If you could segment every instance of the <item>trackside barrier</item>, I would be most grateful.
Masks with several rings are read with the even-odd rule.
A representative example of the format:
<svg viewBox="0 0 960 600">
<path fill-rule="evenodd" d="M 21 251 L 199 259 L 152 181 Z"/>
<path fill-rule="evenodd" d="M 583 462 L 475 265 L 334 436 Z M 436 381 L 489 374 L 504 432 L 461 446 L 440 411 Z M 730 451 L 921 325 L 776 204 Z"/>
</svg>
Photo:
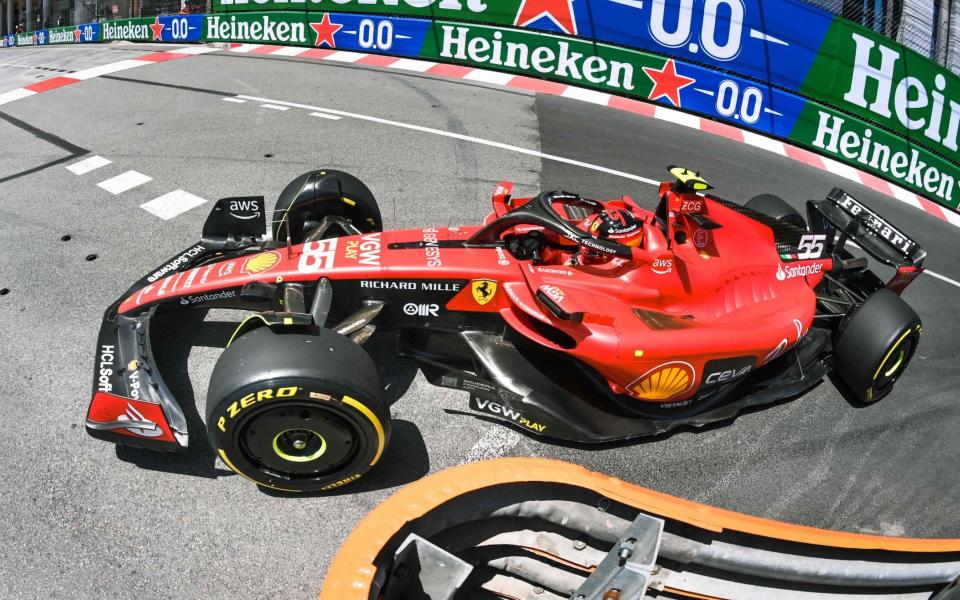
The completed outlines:
<svg viewBox="0 0 960 600">
<path fill-rule="evenodd" d="M 88 24 L 5 37 L 4 45 L 38 45 L 119 40 L 159 42 L 242 42 L 312 47 L 394 55 L 517 73 L 667 105 L 786 140 L 871 173 L 957 211 L 960 200 L 960 78 L 924 58 L 864 28 L 796 0 L 587 0 L 560 0 L 214 0 L 215 14 L 166 16 Z"/>
<path fill-rule="evenodd" d="M 331 566 L 319 598 L 323 600 L 355 600 L 484 597 L 597 600 L 643 598 L 645 590 L 657 590 L 657 598 L 879 598 L 957 600 L 960 596 L 960 539 L 923 540 L 842 533 L 760 519 L 671 497 L 566 463 L 542 459 L 510 458 L 463 465 L 431 476 L 405 487 L 368 514 L 342 545 Z"/>
</svg>

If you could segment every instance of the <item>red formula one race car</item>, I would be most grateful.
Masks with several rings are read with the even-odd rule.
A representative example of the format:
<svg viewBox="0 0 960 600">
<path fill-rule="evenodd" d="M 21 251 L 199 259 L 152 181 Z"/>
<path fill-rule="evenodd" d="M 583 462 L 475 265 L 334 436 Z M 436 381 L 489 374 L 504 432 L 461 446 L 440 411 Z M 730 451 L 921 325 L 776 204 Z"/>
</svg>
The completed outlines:
<svg viewBox="0 0 960 600">
<path fill-rule="evenodd" d="M 921 330 L 919 317 L 898 295 L 921 271 L 925 253 L 915 242 L 841 189 L 806 205 L 810 223 L 778 197 L 760 196 L 742 205 L 703 194 L 710 186 L 694 172 L 673 166 L 674 181 L 661 184 L 656 211 L 642 210 L 629 197 L 603 202 L 564 192 L 543 193 L 533 198 L 513 198 L 509 182 L 496 187 L 492 211 L 482 225 L 382 232 L 380 211 L 369 188 L 341 171 L 315 171 L 297 178 L 280 194 L 268 232 L 263 197 L 220 199 L 205 224 L 201 241 L 146 275 L 106 311 L 99 337 L 87 432 L 102 440 L 160 450 L 180 450 L 189 443 L 185 414 L 157 371 L 151 349 L 151 318 L 159 311 L 214 307 L 256 311 L 241 323 L 213 371 L 207 397 L 207 426 L 211 444 L 225 464 L 261 485 L 295 491 L 331 489 L 355 480 L 378 462 L 390 436 L 390 418 L 376 366 L 361 345 L 377 331 L 399 330 L 400 353 L 415 359 L 432 384 L 470 392 L 471 408 L 537 435 L 574 442 L 603 442 L 661 433 L 681 425 L 699 425 L 730 418 L 743 409 L 795 396 L 819 384 L 828 373 L 850 398 L 869 404 L 888 394 L 915 352 Z M 848 241 L 897 272 L 886 284 L 867 268 L 867 258 L 846 251 Z"/>
</svg>

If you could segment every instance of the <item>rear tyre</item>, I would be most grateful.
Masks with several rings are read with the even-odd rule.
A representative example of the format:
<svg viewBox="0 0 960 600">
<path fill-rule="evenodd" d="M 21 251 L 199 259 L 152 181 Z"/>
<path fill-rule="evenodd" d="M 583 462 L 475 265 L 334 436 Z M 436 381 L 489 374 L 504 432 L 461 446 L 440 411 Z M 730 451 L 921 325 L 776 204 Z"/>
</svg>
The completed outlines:
<svg viewBox="0 0 960 600">
<path fill-rule="evenodd" d="M 878 401 L 891 392 L 895 383 L 906 369 L 916 350 L 922 329 L 920 318 L 912 308 L 899 296 L 887 289 L 881 289 L 873 294 L 848 317 L 835 338 L 834 369 L 836 375 L 859 403 L 868 404 Z"/>
<path fill-rule="evenodd" d="M 382 231 L 382 218 L 376 199 L 367 186 L 354 176 L 341 171 L 327 169 L 308 172 L 292 180 L 281 193 L 274 208 L 272 229 L 275 240 L 286 241 L 288 228 L 292 244 L 301 243 L 326 215 L 344 217 L 364 233 Z"/>
<path fill-rule="evenodd" d="M 745 205 L 746 207 L 802 229 L 807 229 L 807 225 L 805 219 L 799 212 L 778 196 L 770 194 L 761 194 L 750 199 Z"/>
<path fill-rule="evenodd" d="M 223 353 L 216 365 L 211 378 L 207 403 L 207 428 L 214 450 L 228 467 L 259 485 L 283 491 L 306 492 L 329 490 L 356 481 L 377 463 L 390 439 L 390 411 L 383 398 L 378 371 L 369 355 L 354 342 L 330 330 L 321 329 L 314 334 L 274 331 L 267 327 L 261 327 L 239 337 Z"/>
</svg>

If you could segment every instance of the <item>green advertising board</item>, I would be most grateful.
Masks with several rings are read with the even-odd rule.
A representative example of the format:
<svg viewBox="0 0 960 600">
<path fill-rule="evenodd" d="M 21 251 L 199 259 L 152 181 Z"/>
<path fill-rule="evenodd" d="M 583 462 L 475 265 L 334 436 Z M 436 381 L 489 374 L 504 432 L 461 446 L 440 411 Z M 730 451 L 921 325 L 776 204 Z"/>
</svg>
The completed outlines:
<svg viewBox="0 0 960 600">
<path fill-rule="evenodd" d="M 614 93 L 647 96 L 652 86 L 652 81 L 642 73 L 643 67 L 661 68 L 665 62 L 664 58 L 631 50 L 565 37 L 520 30 L 451 22 L 437 21 L 434 25 L 434 35 L 428 35 L 421 53 L 421 57 L 439 61 L 460 63 L 482 68 L 501 70 L 558 80 L 581 86 L 591 87 Z"/>
<path fill-rule="evenodd" d="M 313 31 L 308 28 L 307 14 L 287 13 L 246 13 L 234 15 L 207 15 L 204 31 L 204 41 L 225 41 L 255 43 L 268 43 L 289 45 L 314 46 Z"/>
<path fill-rule="evenodd" d="M 136 18 L 101 22 L 100 41 L 128 40 L 131 41 L 149 41 L 160 40 L 160 34 L 155 18 Z M 155 29 L 158 32 L 154 34 Z"/>
<path fill-rule="evenodd" d="M 68 43 L 72 44 L 76 42 L 76 27 L 61 27 L 47 30 L 47 44 L 63 44 Z"/>
<path fill-rule="evenodd" d="M 958 142 L 960 131 L 960 78 L 909 50 L 875 34 L 837 18 L 831 28 L 801 90 L 802 94 L 818 102 L 849 112 L 943 156 L 953 163 L 959 163 Z"/>
<path fill-rule="evenodd" d="M 342 12 L 439 19 L 466 20 L 494 24 L 513 25 L 520 6 L 526 0 L 213 0 L 213 12 L 233 12 L 254 11 L 261 12 L 282 11 L 305 12 Z"/>
</svg>

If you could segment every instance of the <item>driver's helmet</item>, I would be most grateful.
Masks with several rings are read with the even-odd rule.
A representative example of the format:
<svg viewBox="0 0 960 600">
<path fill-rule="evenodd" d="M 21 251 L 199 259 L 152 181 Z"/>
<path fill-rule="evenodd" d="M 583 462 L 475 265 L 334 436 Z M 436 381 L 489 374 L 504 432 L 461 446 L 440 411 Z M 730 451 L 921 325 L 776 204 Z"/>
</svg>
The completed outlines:
<svg viewBox="0 0 960 600">
<path fill-rule="evenodd" d="M 587 224 L 589 232 L 598 238 L 610 240 L 623 245 L 634 247 L 641 244 L 643 237 L 643 221 L 626 208 L 608 208 L 601 212 L 590 217 Z"/>
</svg>

